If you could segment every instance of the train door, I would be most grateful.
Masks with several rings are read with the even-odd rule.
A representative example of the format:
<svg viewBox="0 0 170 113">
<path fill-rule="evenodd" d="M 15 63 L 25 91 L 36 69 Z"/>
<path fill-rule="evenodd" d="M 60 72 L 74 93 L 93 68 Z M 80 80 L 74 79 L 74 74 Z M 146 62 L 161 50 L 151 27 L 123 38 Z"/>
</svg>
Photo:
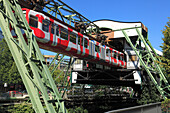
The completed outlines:
<svg viewBox="0 0 170 113">
<path fill-rule="evenodd" d="M 100 56 L 102 60 L 105 60 L 105 45 L 104 45 L 102 46 L 101 47 L 101 52 Z"/>
<path fill-rule="evenodd" d="M 100 58 L 100 44 L 99 43 L 95 41 L 95 53 L 94 51 L 95 55 L 94 58 L 95 56 L 95 59 L 99 60 Z"/>
<path fill-rule="evenodd" d="M 111 57 L 110 52 L 111 54 L 109 47 L 106 47 L 106 53 L 105 57 L 106 63 L 107 61 L 110 65 L 111 61 L 111 59 L 110 55 Z"/>
<path fill-rule="evenodd" d="M 78 34 L 78 45 L 77 43 L 78 48 L 77 51 L 78 49 L 77 54 L 81 54 L 81 56 L 84 56 L 85 54 L 85 49 L 89 48 L 88 47 L 88 39 L 84 37 L 86 36 L 83 37 L 83 35 L 79 33 Z"/>
<path fill-rule="evenodd" d="M 52 45 L 55 46 L 57 46 L 59 35 L 59 28 L 57 24 L 53 23 L 51 25 L 51 33 L 53 37 L 53 41 Z"/>
<path fill-rule="evenodd" d="M 91 41 L 91 49 L 90 47 L 91 51 L 91 55 L 94 59 L 95 53 L 95 43 L 94 42 L 96 41 L 92 40 Z"/>
<path fill-rule="evenodd" d="M 113 52 L 114 54 L 114 65 L 118 66 L 118 61 L 119 63 L 118 56 L 118 52 L 114 50 Z"/>
<path fill-rule="evenodd" d="M 77 43 L 77 33 L 70 29 L 69 32 L 69 42 L 68 46 L 66 50 L 69 51 L 71 50 L 72 53 L 76 53 L 77 51 L 77 47 L 78 49 L 77 45 L 78 41 Z"/>
<path fill-rule="evenodd" d="M 85 55 L 85 56 L 89 56 L 89 41 L 88 37 L 84 36 L 83 39 L 84 44 L 83 47 L 83 51 Z"/>
<path fill-rule="evenodd" d="M 42 22 L 42 30 L 43 30 L 45 34 L 45 38 L 46 40 L 45 41 L 49 42 L 50 40 L 50 31 L 49 33 L 50 26 L 50 22 L 48 18 L 45 18 Z"/>
</svg>

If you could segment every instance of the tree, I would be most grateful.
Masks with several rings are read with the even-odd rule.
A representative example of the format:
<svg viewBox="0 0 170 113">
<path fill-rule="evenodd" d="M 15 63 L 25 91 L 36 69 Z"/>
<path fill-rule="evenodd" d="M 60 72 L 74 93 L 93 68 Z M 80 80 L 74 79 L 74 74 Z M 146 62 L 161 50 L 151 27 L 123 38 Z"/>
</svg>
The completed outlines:
<svg viewBox="0 0 170 113">
<path fill-rule="evenodd" d="M 0 40 L 0 81 L 5 82 L 3 83 L 8 83 L 8 84 L 12 83 L 16 84 L 17 83 L 22 83 L 22 80 L 20 75 L 18 71 L 15 63 L 12 56 L 10 51 L 5 41 L 5 40 L 4 38 L 1 42 Z"/>
<path fill-rule="evenodd" d="M 165 75 L 169 82 L 170 82 L 170 17 L 169 20 L 167 23 L 167 25 L 165 25 L 165 27 L 162 32 L 164 36 L 165 37 L 161 39 L 164 41 L 164 42 L 162 46 L 161 45 L 163 52 L 163 57 L 161 58 L 162 60 L 162 64 L 161 62 L 163 69 L 164 67 L 164 71 Z"/>
<path fill-rule="evenodd" d="M 161 101 L 159 94 L 158 96 L 158 92 L 155 86 L 156 85 L 151 84 L 149 85 L 145 85 L 147 86 L 143 85 L 142 90 L 140 95 L 140 99 L 137 100 L 137 103 L 143 105 L 143 104 L 147 104 L 151 103 L 160 102 L 160 99 Z"/>
<path fill-rule="evenodd" d="M 170 83 L 170 17 L 169 20 L 167 23 L 167 25 L 165 25 L 165 27 L 162 32 L 164 36 L 165 37 L 161 39 L 164 41 L 163 46 L 161 46 L 163 51 L 163 57 L 161 58 L 163 63 L 161 63 L 161 64 L 164 69 L 164 73 L 169 83 Z M 165 99 L 167 100 L 163 101 L 161 105 L 164 112 L 168 112 L 169 111 L 170 103 L 169 104 L 170 100 L 170 99 Z"/>
</svg>

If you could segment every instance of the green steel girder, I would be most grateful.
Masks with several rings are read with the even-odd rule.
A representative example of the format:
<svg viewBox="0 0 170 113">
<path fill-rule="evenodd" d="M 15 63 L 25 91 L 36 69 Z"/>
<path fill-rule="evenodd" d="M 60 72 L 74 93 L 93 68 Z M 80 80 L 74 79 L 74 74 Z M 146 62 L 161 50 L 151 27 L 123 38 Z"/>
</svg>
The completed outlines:
<svg viewBox="0 0 170 113">
<path fill-rule="evenodd" d="M 125 31 L 124 30 L 126 29 L 121 29 L 121 30 L 124 35 L 126 40 L 130 45 L 135 52 L 139 59 L 140 63 L 141 66 L 144 67 L 145 70 L 148 74 L 154 84 L 157 88 L 160 93 L 163 97 L 165 99 L 168 97 L 166 96 L 170 96 L 170 94 L 168 93 L 170 90 L 170 86 L 161 69 L 158 63 L 156 62 L 161 60 L 158 57 L 158 56 L 153 48 L 150 43 L 148 39 L 149 38 L 144 38 L 142 34 L 141 33 L 138 28 L 126 28 L 129 29 L 136 29 L 137 35 L 138 33 L 139 49 L 141 49 L 141 51 L 138 51 L 136 47 L 138 46 L 136 45 L 134 45 L 129 37 Z M 141 44 L 139 43 L 143 42 L 144 45 L 146 50 L 142 50 Z M 159 80 L 157 80 L 155 75 L 154 75 L 155 73 L 159 75 Z M 154 53 L 155 55 L 155 56 L 153 55 Z M 164 83 L 164 84 L 161 83 L 165 82 Z M 148 54 L 143 54 L 146 53 Z M 150 46 L 150 50 L 149 48 Z M 152 49 L 152 53 L 151 51 Z M 145 52 L 142 52 L 143 51 Z"/>
<path fill-rule="evenodd" d="M 41 53 L 35 38 L 32 34 L 32 31 L 29 26 L 22 12 L 20 5 L 18 4 L 18 0 L 0 0 L 0 26 L 2 30 L 4 37 L 11 52 L 18 69 L 19 72 L 22 78 L 24 84 L 27 90 L 31 100 L 35 112 L 40 113 L 45 113 L 46 108 L 49 113 L 60 112 L 64 113 L 67 112 L 67 111 L 64 105 L 64 101 L 60 102 L 62 99 L 61 95 L 60 95 L 56 86 L 53 80 L 49 70 Z M 53 93 L 54 94 L 53 99 L 55 103 L 52 103 L 49 96 L 48 97 L 47 89 L 49 89 L 51 93 Z M 17 37 L 17 38 L 14 39 L 11 32 L 10 27 L 13 29 Z M 24 30 L 25 33 L 27 38 L 27 43 L 24 38 L 21 30 Z M 41 95 L 43 99 L 44 104 L 42 103 L 40 99 L 39 92 L 41 92 Z"/>
<path fill-rule="evenodd" d="M 75 27 L 74 24 L 75 26 L 75 22 L 83 22 L 86 26 L 87 24 L 90 28 L 94 28 L 94 26 L 96 30 L 90 30 L 89 29 L 88 34 L 95 33 L 95 34 L 99 33 L 99 29 L 97 28 L 100 28 L 88 19 L 76 11 L 60 0 L 50 0 L 50 2 L 44 7 L 44 11 L 45 10 L 50 14 L 57 18 L 62 20 L 63 22 L 67 23 L 72 26 Z"/>
</svg>

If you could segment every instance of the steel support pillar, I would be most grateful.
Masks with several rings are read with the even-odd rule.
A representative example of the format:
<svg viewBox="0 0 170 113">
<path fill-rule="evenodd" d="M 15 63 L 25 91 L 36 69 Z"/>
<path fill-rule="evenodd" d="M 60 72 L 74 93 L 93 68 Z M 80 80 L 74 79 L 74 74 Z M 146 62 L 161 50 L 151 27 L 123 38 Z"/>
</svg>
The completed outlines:
<svg viewBox="0 0 170 113">
<path fill-rule="evenodd" d="M 4 37 L 11 52 L 18 69 L 19 72 L 22 78 L 24 84 L 27 90 L 31 100 L 34 110 L 38 113 L 44 113 L 47 111 L 50 113 L 60 112 L 64 113 L 68 111 L 65 109 L 64 102 L 59 100 L 63 100 L 59 93 L 55 83 L 54 82 L 47 66 L 41 53 L 35 38 L 32 34 L 32 31 L 29 26 L 27 22 L 19 4 L 18 5 L 18 0 L 0 0 L 0 26 L 2 30 Z M 47 90 L 54 94 L 53 99 L 55 103 L 52 103 L 50 98 L 47 92 Z M 16 37 L 15 39 L 12 35 L 11 30 L 15 31 Z M 26 37 L 23 37 L 23 30 L 25 31 Z M 42 97 L 43 101 L 39 99 Z M 39 92 L 40 94 L 42 96 L 39 96 Z"/>
<path fill-rule="evenodd" d="M 161 61 L 155 56 L 158 56 L 154 50 L 150 43 L 147 43 L 150 41 L 146 41 L 146 37 L 145 39 L 141 33 L 138 28 L 134 28 L 132 29 L 136 29 L 137 35 L 138 33 L 138 38 L 135 46 L 134 44 L 133 44 L 131 40 L 127 34 L 124 30 L 121 30 L 124 35 L 126 40 L 130 45 L 135 52 L 139 59 L 140 63 L 140 64 L 145 70 L 148 74 L 154 84 L 160 93 L 163 97 L 165 100 L 169 94 L 168 92 L 170 91 L 170 89 L 169 91 L 170 85 L 169 86 L 168 82 L 165 77 L 157 61 Z M 144 45 L 145 50 L 143 50 L 141 46 L 141 41 Z M 158 76 L 159 79 L 156 78 L 156 74 L 160 76 Z M 165 82 L 164 83 L 164 84 L 161 83 Z M 138 49 L 137 47 L 138 44 Z M 150 50 L 149 48 L 150 46 Z M 152 49 L 152 53 L 151 51 Z M 153 55 L 154 54 L 156 55 Z"/>
</svg>

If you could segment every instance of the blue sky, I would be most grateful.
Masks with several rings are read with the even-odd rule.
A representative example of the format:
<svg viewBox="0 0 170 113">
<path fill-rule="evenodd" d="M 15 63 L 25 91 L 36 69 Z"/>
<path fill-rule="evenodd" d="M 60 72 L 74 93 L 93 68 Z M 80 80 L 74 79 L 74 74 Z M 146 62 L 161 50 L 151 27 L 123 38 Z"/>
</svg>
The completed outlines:
<svg viewBox="0 0 170 113">
<path fill-rule="evenodd" d="M 123 21 L 132 22 L 141 21 L 148 29 L 149 35 L 149 39 L 153 47 L 161 51 L 162 49 L 159 47 L 161 46 L 163 42 L 162 40 L 163 36 L 161 31 L 164 27 L 168 21 L 168 17 L 170 17 L 170 10 L 169 3 L 170 5 L 170 0 L 122 0 L 61 0 L 78 12 L 87 18 L 92 21 L 102 19 L 109 19 L 119 21 Z"/>
</svg>

